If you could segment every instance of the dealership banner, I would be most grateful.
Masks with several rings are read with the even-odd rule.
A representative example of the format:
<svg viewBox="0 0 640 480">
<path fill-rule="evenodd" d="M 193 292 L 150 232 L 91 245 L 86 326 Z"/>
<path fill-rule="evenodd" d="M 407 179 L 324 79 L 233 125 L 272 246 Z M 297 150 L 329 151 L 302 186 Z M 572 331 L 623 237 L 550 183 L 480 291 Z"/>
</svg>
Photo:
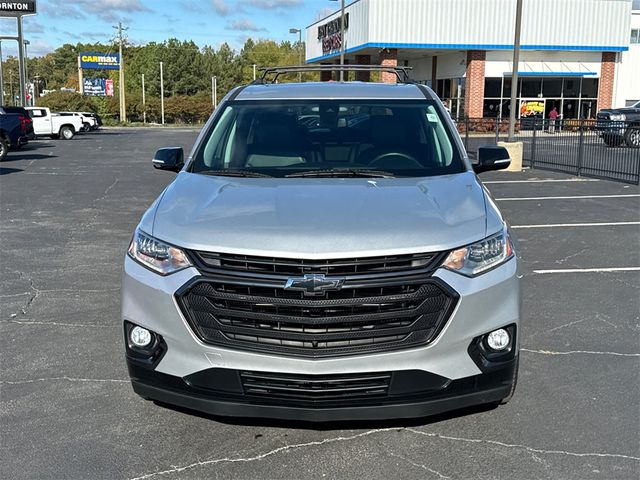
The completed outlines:
<svg viewBox="0 0 640 480">
<path fill-rule="evenodd" d="M 80 55 L 80 67 L 83 69 L 105 69 L 118 70 L 120 65 L 119 53 L 106 53 L 82 52 Z"/>
<path fill-rule="evenodd" d="M 83 83 L 83 91 L 86 96 L 112 97 L 114 94 L 113 80 L 104 78 L 84 78 Z"/>
<path fill-rule="evenodd" d="M 31 15 L 36 14 L 36 0 L 5 1 L 0 0 L 0 17 L 15 17 L 25 15 Z"/>
</svg>

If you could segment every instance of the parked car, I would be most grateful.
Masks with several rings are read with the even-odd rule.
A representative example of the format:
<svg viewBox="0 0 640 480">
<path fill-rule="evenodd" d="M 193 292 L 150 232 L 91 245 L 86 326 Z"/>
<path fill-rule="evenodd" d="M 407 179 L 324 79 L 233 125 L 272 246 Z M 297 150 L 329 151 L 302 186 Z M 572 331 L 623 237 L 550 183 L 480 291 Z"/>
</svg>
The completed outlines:
<svg viewBox="0 0 640 480">
<path fill-rule="evenodd" d="M 627 146 L 634 148 L 640 148 L 640 101 L 629 107 L 613 109 L 606 109 L 600 110 L 597 114 L 596 128 L 603 140 L 608 146 L 615 147 L 626 143 Z"/>
<path fill-rule="evenodd" d="M 82 131 L 84 132 L 88 132 L 91 130 L 93 130 L 96 125 L 96 119 L 83 113 L 79 112 L 73 112 L 63 111 L 61 112 L 56 112 L 60 115 L 65 116 L 76 116 L 80 118 L 83 126 Z"/>
<path fill-rule="evenodd" d="M 88 117 L 93 119 L 94 121 L 93 125 L 91 126 L 91 130 L 98 130 L 102 125 L 102 120 L 100 116 L 98 114 L 89 112 L 80 112 L 83 116 Z"/>
<path fill-rule="evenodd" d="M 28 142 L 28 138 L 25 132 L 25 120 L 23 115 L 16 113 L 4 113 L 4 111 L 0 111 L 0 161 L 3 161 L 6 157 L 10 148 L 19 148 Z"/>
<path fill-rule="evenodd" d="M 60 138 L 67 140 L 72 139 L 74 135 L 82 130 L 84 126 L 81 117 L 73 115 L 64 116 L 51 112 L 49 108 L 43 107 L 26 107 L 33 121 L 34 130 L 36 136 L 48 136 L 55 139 Z"/>
<path fill-rule="evenodd" d="M 24 107 L 10 106 L 0 106 L 0 114 L 5 113 L 11 113 L 20 115 L 21 119 L 23 134 L 26 137 L 27 141 L 35 138 L 33 123 L 28 111 Z M 16 147 L 19 148 L 27 142 L 24 142 Z"/>
<path fill-rule="evenodd" d="M 127 365 L 134 389 L 142 397 L 220 415 L 323 421 L 425 416 L 477 404 L 507 402 L 514 393 L 518 370 L 520 295 L 516 256 L 506 222 L 476 173 L 507 168 L 511 160 L 503 147 L 479 147 L 477 164 L 472 165 L 449 115 L 432 89 L 413 83 L 395 85 L 353 82 L 256 84 L 231 90 L 213 114 L 186 160 L 182 148 L 162 148 L 154 155 L 154 168 L 180 173 L 141 218 L 125 256 L 122 292 L 122 315 Z"/>
</svg>

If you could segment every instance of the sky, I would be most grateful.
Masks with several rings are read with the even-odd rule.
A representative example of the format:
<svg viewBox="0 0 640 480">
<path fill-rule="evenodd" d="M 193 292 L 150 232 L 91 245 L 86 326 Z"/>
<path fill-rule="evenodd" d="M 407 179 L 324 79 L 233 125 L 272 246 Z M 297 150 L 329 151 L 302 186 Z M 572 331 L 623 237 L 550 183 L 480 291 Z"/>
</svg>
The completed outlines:
<svg viewBox="0 0 640 480">
<path fill-rule="evenodd" d="M 328 0 L 37 0 L 37 16 L 23 17 L 24 38 L 30 41 L 27 54 L 31 57 L 45 54 L 66 43 L 87 42 L 111 42 L 116 30 L 112 27 L 120 21 L 129 29 L 125 32 L 129 42 L 136 44 L 144 44 L 152 41 L 161 42 L 172 37 L 182 40 L 192 40 L 200 46 L 209 45 L 216 47 L 225 42 L 238 51 L 247 38 L 297 41 L 298 36 L 288 32 L 290 28 L 303 28 L 339 8 L 339 3 Z M 16 19 L 0 19 L 0 35 L 16 35 Z M 4 40 L 2 44 L 3 57 L 16 54 L 16 42 Z"/>
</svg>

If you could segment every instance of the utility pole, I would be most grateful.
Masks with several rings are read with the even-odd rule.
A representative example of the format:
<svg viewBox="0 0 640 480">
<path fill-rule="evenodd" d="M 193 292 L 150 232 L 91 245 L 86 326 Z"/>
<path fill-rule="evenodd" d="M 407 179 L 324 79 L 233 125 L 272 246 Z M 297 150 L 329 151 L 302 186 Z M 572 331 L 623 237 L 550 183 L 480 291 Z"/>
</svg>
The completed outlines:
<svg viewBox="0 0 640 480">
<path fill-rule="evenodd" d="M 164 102 L 164 94 L 163 73 L 163 62 L 160 62 L 160 79 L 161 101 L 161 122 L 163 126 L 165 123 Z"/>
<path fill-rule="evenodd" d="M 518 74 L 521 38 L 522 8 L 523 0 L 517 0 L 516 9 L 515 35 L 514 44 L 511 90 L 510 109 L 510 117 L 509 124 L 508 141 L 512 143 L 515 139 L 515 133 L 516 113 L 519 109 L 517 107 Z"/>
<path fill-rule="evenodd" d="M 145 79 L 144 74 L 141 75 L 142 83 L 142 93 L 143 113 L 143 123 L 146 123 L 146 108 L 145 89 Z"/>
<path fill-rule="evenodd" d="M 0 104 L 4 104 L 4 87 L 3 72 L 3 68 L 2 61 L 3 63 L 2 48 L 2 40 L 0 40 Z"/>
<path fill-rule="evenodd" d="M 302 29 L 292 28 L 289 31 L 289 33 L 294 34 L 298 34 L 299 36 L 298 48 L 299 58 L 299 66 L 303 66 L 302 51 L 303 53 L 302 44 Z M 298 81 L 302 83 L 302 73 L 300 70 L 298 77 Z"/>
<path fill-rule="evenodd" d="M 212 96 L 214 111 L 217 107 L 217 76 L 213 76 L 215 77 L 212 77 Z"/>
<path fill-rule="evenodd" d="M 340 61 L 341 68 L 344 68 L 345 44 L 345 0 L 341 0 L 341 19 L 340 23 L 341 33 Z M 340 71 L 340 82 L 344 82 L 344 70 L 342 69 Z"/>
<path fill-rule="evenodd" d="M 124 83 L 125 81 L 124 66 L 123 49 L 123 31 L 125 31 L 129 28 L 123 28 L 122 23 L 123 22 L 119 22 L 117 26 L 113 26 L 113 28 L 117 29 L 117 36 L 119 44 L 119 57 L 120 61 L 119 70 L 119 87 L 120 109 L 120 122 L 126 122 L 126 112 L 125 89 Z"/>
</svg>

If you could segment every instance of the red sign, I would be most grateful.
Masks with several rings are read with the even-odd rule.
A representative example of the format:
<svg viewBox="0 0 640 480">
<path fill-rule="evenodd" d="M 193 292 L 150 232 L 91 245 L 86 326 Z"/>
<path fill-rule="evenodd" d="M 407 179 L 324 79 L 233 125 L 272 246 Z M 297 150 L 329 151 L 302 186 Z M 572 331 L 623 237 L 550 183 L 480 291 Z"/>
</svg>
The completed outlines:
<svg viewBox="0 0 640 480">
<path fill-rule="evenodd" d="M 113 80 L 111 79 L 106 79 L 105 86 L 105 93 L 107 97 L 113 97 L 114 95 L 114 87 Z"/>
</svg>

